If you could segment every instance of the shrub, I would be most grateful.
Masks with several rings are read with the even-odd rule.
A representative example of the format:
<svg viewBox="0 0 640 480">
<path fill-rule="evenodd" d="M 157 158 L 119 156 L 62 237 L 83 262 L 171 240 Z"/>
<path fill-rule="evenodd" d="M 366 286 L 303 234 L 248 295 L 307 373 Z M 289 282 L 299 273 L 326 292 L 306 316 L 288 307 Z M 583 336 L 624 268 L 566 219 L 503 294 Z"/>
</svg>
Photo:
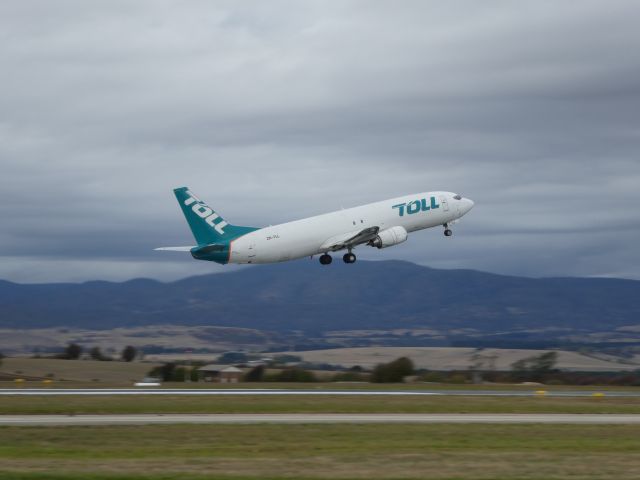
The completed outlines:
<svg viewBox="0 0 640 480">
<path fill-rule="evenodd" d="M 553 351 L 549 351 L 540 355 L 526 358 L 517 361 L 512 364 L 512 377 L 514 381 L 542 381 L 544 377 L 551 373 L 555 372 L 554 368 L 557 361 L 557 352 Z"/>
<path fill-rule="evenodd" d="M 121 354 L 121 356 L 122 360 L 126 362 L 130 362 L 134 360 L 137 356 L 137 352 L 136 348 L 130 345 L 124 348 Z"/>
<path fill-rule="evenodd" d="M 245 374 L 244 381 L 249 382 L 258 382 L 263 381 L 265 370 L 264 366 L 258 365 Z"/>
<path fill-rule="evenodd" d="M 57 355 L 57 358 L 63 359 L 74 360 L 78 359 L 81 356 L 83 349 L 80 345 L 74 343 L 70 343 L 65 349 L 63 353 Z"/>
<path fill-rule="evenodd" d="M 96 346 L 92 348 L 89 352 L 90 357 L 94 360 L 103 361 L 108 361 L 112 360 L 111 357 L 106 356 L 101 352 L 100 348 Z"/>
<path fill-rule="evenodd" d="M 377 365 L 374 369 L 371 376 L 371 381 L 375 383 L 391 383 L 402 382 L 405 377 L 413 374 L 414 370 L 413 362 L 408 357 L 401 357 L 391 362 Z"/>
<path fill-rule="evenodd" d="M 293 367 L 295 368 L 290 368 L 284 369 L 278 374 L 273 377 L 275 381 L 284 382 L 313 382 L 317 381 L 315 375 L 310 371 Z"/>
<path fill-rule="evenodd" d="M 154 367 L 146 376 L 158 378 L 165 382 L 174 381 L 184 381 L 186 373 L 185 369 L 181 367 L 179 369 L 174 362 L 169 362 L 157 367 Z"/>
</svg>

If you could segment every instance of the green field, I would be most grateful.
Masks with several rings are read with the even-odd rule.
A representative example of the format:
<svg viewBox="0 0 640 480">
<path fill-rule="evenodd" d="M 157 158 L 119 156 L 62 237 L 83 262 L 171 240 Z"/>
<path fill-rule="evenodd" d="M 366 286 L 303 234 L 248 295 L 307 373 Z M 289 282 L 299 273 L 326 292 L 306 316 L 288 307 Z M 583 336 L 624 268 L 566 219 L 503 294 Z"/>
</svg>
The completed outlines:
<svg viewBox="0 0 640 480">
<path fill-rule="evenodd" d="M 380 479 L 384 478 L 481 479 L 573 479 L 577 478 L 636 479 L 640 470 L 640 428 L 634 426 L 516 425 L 239 425 L 67 427 L 0 427 L 0 479 L 90 479 L 249 478 Z"/>
<path fill-rule="evenodd" d="M 541 397 L 475 397 L 453 396 L 290 396 L 283 395 L 201 396 L 70 396 L 0 396 L 0 414 L 101 414 L 150 413 L 635 413 L 640 414 L 640 397 Z"/>
<path fill-rule="evenodd" d="M 55 427 L 0 427 L 0 480 L 192 480 L 215 479 L 237 480 L 272 479 L 470 479 L 636 479 L 640 470 L 640 426 L 624 425 L 383 425 L 186 425 Z M 0 396 L 0 414 L 251 413 L 640 413 L 640 397 L 548 397 L 378 396 L 249 395 L 245 396 Z M 350 388 L 371 388 L 367 385 L 354 385 Z"/>
</svg>

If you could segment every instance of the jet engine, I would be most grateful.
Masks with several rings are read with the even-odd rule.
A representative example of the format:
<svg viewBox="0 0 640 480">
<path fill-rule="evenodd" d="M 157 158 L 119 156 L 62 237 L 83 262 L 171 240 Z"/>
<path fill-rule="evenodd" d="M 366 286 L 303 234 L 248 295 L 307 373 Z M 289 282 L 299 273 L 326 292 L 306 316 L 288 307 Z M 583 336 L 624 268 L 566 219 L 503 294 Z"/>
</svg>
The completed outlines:
<svg viewBox="0 0 640 480">
<path fill-rule="evenodd" d="M 396 226 L 379 232 L 377 236 L 367 244 L 376 247 L 380 249 L 396 245 L 401 243 L 407 240 L 408 234 L 405 228 L 401 226 Z"/>
</svg>

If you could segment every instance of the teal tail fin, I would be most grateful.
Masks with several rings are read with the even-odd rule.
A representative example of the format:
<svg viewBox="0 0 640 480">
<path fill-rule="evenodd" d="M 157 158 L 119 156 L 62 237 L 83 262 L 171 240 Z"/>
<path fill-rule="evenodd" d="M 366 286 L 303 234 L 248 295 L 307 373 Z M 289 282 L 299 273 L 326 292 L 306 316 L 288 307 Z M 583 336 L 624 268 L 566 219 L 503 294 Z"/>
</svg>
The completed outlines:
<svg viewBox="0 0 640 480">
<path fill-rule="evenodd" d="M 174 189 L 174 193 L 198 245 L 207 245 L 217 243 L 226 243 L 238 237 L 258 229 L 251 227 L 246 227 L 230 225 L 218 214 L 210 207 L 202 201 L 186 187 L 182 187 Z"/>
</svg>

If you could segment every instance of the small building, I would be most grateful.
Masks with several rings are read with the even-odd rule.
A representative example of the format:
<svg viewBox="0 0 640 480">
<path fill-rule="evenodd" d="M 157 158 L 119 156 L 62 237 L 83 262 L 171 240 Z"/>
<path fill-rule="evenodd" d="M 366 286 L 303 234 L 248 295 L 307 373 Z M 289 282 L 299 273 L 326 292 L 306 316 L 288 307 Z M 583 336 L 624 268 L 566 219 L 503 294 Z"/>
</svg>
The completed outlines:
<svg viewBox="0 0 640 480">
<path fill-rule="evenodd" d="M 242 376 L 242 370 L 234 366 L 228 365 L 223 365 L 209 364 L 211 365 L 206 365 L 198 369 L 199 375 L 202 380 L 206 382 L 231 383 L 235 383 L 239 382 Z"/>
</svg>

